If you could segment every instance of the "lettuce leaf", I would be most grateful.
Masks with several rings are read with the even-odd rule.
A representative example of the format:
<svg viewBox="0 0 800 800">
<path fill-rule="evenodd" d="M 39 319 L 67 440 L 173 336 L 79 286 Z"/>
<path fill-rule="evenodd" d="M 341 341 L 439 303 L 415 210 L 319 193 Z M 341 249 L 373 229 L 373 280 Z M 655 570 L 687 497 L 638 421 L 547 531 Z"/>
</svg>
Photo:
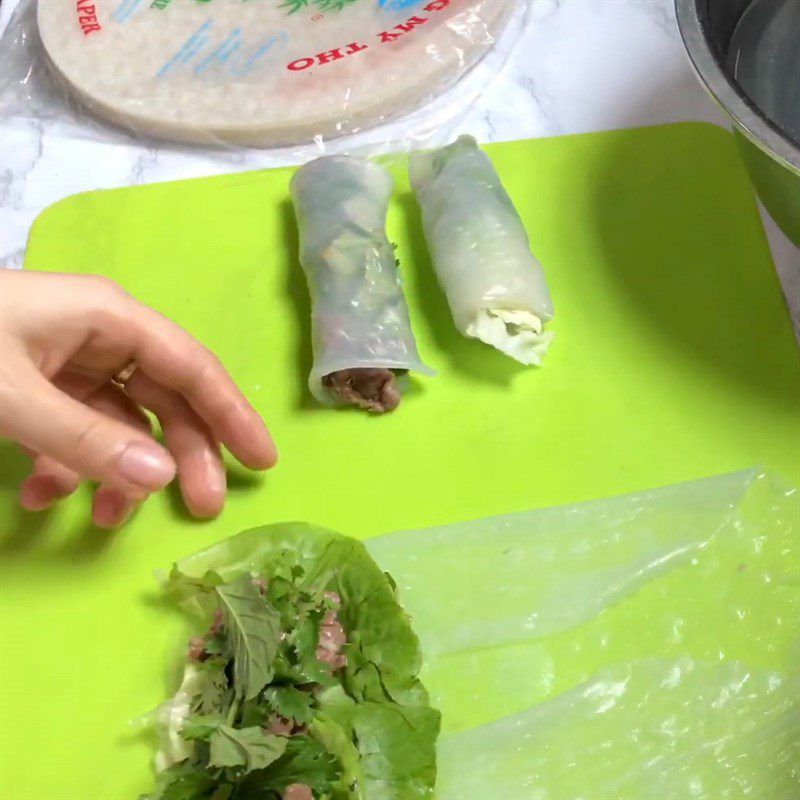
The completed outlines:
<svg viewBox="0 0 800 800">
<path fill-rule="evenodd" d="M 184 741 L 186 748 L 173 748 L 173 761 L 162 752 L 159 763 L 170 768 L 160 776 L 159 790 L 150 799 L 164 800 L 170 791 L 178 798 L 210 800 L 218 792 L 237 799 L 278 800 L 288 784 L 307 784 L 323 800 L 419 800 L 432 797 L 436 776 L 436 743 L 440 719 L 418 677 L 422 662 L 419 642 L 395 596 L 395 584 L 377 566 L 361 543 L 329 531 L 295 523 L 248 530 L 175 564 L 165 587 L 170 597 L 197 613 L 208 631 L 201 663 L 191 662 L 186 669 L 195 677 L 181 697 L 180 714 L 169 715 L 166 741 Z M 333 612 L 346 634 L 346 666 L 332 671 L 316 658 L 323 622 Z"/>
<path fill-rule="evenodd" d="M 324 713 L 342 728 L 355 743 L 365 798 L 381 800 L 431 800 L 436 779 L 436 764 L 431 759 L 427 743 L 437 739 L 440 726 L 439 713 L 430 707 L 405 707 L 389 704 L 367 702 L 347 705 L 323 705 Z"/>
</svg>

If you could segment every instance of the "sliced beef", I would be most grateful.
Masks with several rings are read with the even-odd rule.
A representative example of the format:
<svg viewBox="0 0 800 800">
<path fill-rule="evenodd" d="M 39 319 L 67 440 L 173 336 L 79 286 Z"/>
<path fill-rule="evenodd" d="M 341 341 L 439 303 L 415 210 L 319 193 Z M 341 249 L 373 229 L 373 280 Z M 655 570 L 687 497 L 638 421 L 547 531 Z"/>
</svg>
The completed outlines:
<svg viewBox="0 0 800 800">
<path fill-rule="evenodd" d="M 364 368 L 354 368 L 331 373 L 323 378 L 323 386 L 338 397 L 344 402 L 377 414 L 393 411 L 398 407 L 401 397 L 396 381 L 395 373 L 388 369 Z"/>
</svg>

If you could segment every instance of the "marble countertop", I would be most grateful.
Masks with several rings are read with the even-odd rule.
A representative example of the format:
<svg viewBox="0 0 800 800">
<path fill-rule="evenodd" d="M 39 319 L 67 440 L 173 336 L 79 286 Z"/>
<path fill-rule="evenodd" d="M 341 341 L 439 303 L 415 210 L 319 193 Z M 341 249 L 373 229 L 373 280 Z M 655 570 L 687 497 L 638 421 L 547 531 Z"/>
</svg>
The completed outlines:
<svg viewBox="0 0 800 800">
<path fill-rule="evenodd" d="M 479 71 L 425 111 L 430 114 L 458 104 L 465 107 L 451 125 L 487 141 L 501 141 L 690 120 L 726 125 L 725 118 L 699 86 L 690 69 L 678 33 L 672 0 L 534 0 L 526 27 L 506 63 L 490 83 Z M 37 215 L 51 203 L 76 192 L 229 172 L 295 162 L 309 156 L 298 152 L 186 152 L 174 147 L 128 142 L 103 142 L 64 133 L 57 124 L 39 121 L 5 125 L 0 135 L 0 263 L 9 267 L 21 265 L 29 227 Z M 762 214 L 773 256 L 794 320 L 800 324 L 800 252 L 785 238 L 766 214 Z M 368 141 L 400 139 L 408 129 L 407 120 L 385 125 Z M 0 9 L 0 23 L 5 27 L 18 0 L 4 0 Z"/>
</svg>

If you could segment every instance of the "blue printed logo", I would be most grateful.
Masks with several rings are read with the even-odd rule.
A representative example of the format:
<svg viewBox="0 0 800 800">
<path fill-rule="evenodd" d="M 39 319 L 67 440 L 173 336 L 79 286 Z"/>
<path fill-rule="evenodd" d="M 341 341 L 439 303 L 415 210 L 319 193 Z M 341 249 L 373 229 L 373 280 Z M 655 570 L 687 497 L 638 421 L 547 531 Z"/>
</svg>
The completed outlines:
<svg viewBox="0 0 800 800">
<path fill-rule="evenodd" d="M 395 11 L 411 8 L 415 6 L 421 5 L 427 0 L 378 0 L 380 6 L 385 9 Z"/>
<path fill-rule="evenodd" d="M 262 63 L 271 51 L 284 49 L 288 42 L 288 35 L 281 31 L 257 41 L 247 41 L 241 28 L 236 28 L 228 33 L 221 42 L 215 41 L 212 21 L 208 20 L 199 27 L 160 68 L 156 74 L 160 79 L 181 68 L 187 69 L 198 76 L 208 72 L 223 71 L 237 78 L 246 76 Z"/>
</svg>

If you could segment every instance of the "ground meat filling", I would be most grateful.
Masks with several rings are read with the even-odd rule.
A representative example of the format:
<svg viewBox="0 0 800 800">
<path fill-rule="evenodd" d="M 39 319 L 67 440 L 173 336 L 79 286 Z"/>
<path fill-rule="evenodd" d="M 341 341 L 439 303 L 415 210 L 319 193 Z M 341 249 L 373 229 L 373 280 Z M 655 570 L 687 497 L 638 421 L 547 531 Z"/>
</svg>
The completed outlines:
<svg viewBox="0 0 800 800">
<path fill-rule="evenodd" d="M 191 660 L 202 662 L 206 660 L 209 656 L 206 647 L 209 638 L 219 635 L 224 631 L 224 615 L 221 609 L 217 609 L 215 612 L 212 625 L 206 637 L 194 637 L 190 640 L 189 645 L 188 655 Z"/>
<path fill-rule="evenodd" d="M 290 737 L 296 733 L 300 727 L 295 725 L 293 720 L 282 717 L 276 714 L 270 721 L 269 725 L 263 728 L 266 734 L 279 736 Z"/>
<path fill-rule="evenodd" d="M 366 368 L 354 368 L 331 373 L 322 379 L 323 386 L 347 404 L 354 405 L 371 412 L 379 414 L 393 411 L 398 407 L 401 397 L 394 372 L 388 369 Z"/>
<path fill-rule="evenodd" d="M 284 789 L 282 800 L 314 800 L 311 788 L 304 784 L 291 784 Z"/>
<path fill-rule="evenodd" d="M 317 660 L 329 667 L 332 673 L 347 666 L 347 656 L 341 652 L 347 642 L 345 630 L 338 618 L 337 613 L 342 601 L 336 592 L 325 592 L 324 596 L 331 604 L 333 608 L 325 613 L 320 625 L 318 645 L 316 651 Z"/>
</svg>

